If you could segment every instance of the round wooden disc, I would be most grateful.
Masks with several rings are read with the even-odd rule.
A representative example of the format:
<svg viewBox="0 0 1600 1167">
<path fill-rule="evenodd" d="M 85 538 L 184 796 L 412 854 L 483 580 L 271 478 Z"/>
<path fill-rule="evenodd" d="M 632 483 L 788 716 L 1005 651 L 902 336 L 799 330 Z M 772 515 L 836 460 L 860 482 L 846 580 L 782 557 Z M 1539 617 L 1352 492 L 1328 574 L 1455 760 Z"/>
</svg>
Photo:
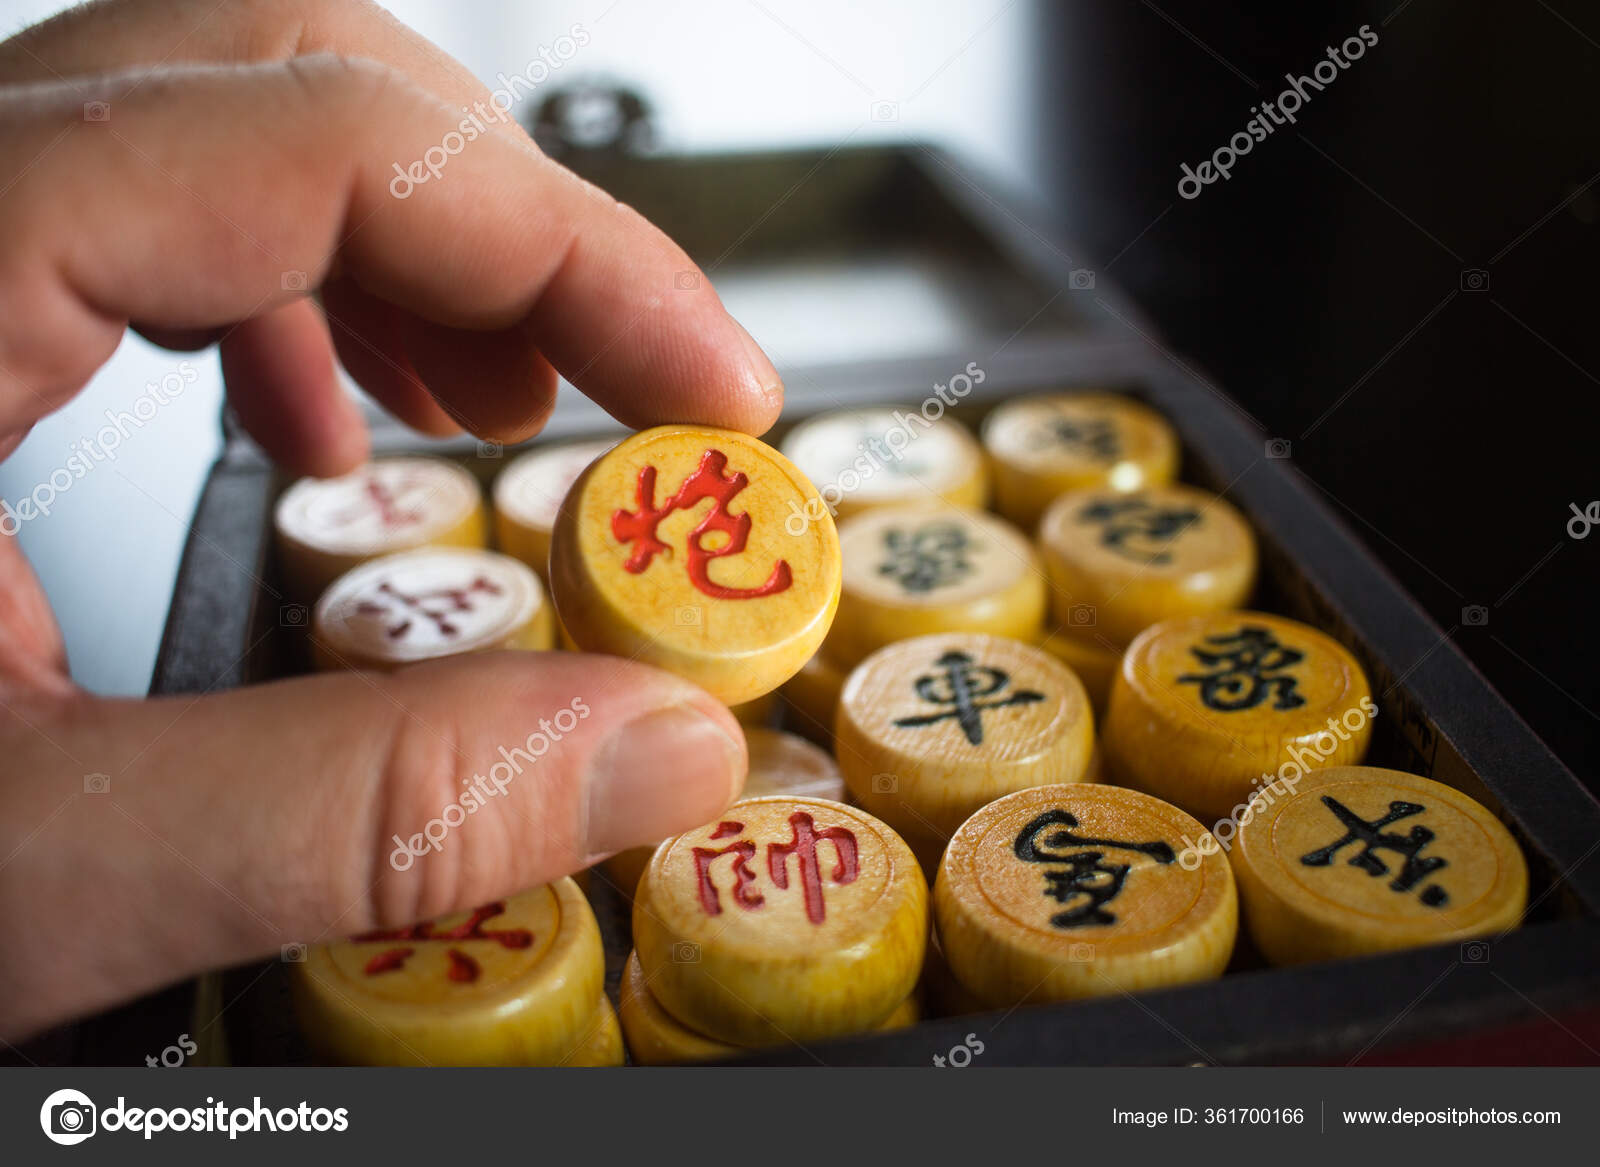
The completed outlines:
<svg viewBox="0 0 1600 1167">
<path fill-rule="evenodd" d="M 588 465 L 616 444 L 616 439 L 601 439 L 540 446 L 519 456 L 506 465 L 493 482 L 492 497 L 497 549 L 525 563 L 543 579 L 547 579 L 551 532 L 566 493 Z"/>
<path fill-rule="evenodd" d="M 1350 766 L 1314 770 L 1290 786 L 1283 782 L 1260 793 L 1242 824 L 1231 853 L 1250 935 L 1264 956 L 1276 964 L 1342 959 L 1401 948 L 1496 935 L 1519 925 L 1527 901 L 1527 864 L 1511 833 L 1485 807 L 1453 788 L 1416 775 L 1379 768 Z"/>
<path fill-rule="evenodd" d="M 1111 688 L 1121 663 L 1122 653 L 1092 636 L 1079 636 L 1065 628 L 1044 634 L 1039 642 L 1039 646 L 1071 668 L 1083 684 L 1096 717 L 1103 716 L 1108 707 Z"/>
<path fill-rule="evenodd" d="M 752 437 L 732 431 L 666 425 L 634 434 L 590 465 L 565 498 L 553 535 L 550 582 L 562 623 L 580 648 L 649 662 L 695 682 L 731 705 L 767 694 L 795 673 L 817 649 L 831 624 L 839 593 L 840 568 L 837 532 L 810 483 L 783 456 Z"/>
<path fill-rule="evenodd" d="M 865 1029 L 884 1019 L 913 989 L 922 960 L 927 927 L 927 884 L 908 847 L 887 826 L 858 809 L 821 799 L 778 797 L 738 801 L 717 821 L 661 845 L 640 880 L 633 916 L 634 941 L 653 996 L 680 1022 L 711 1037 L 740 1046 L 819 1040 Z"/>
<path fill-rule="evenodd" d="M 478 482 L 468 471 L 454 463 L 426 456 L 397 456 L 377 459 L 348 474 L 330 479 L 302 478 L 285 491 L 275 507 L 274 524 L 282 571 L 290 593 L 303 602 L 313 602 L 334 579 L 362 563 L 383 555 L 428 546 L 482 547 L 486 540 L 486 524 Z"/>
<path fill-rule="evenodd" d="M 357 668 L 391 669 L 422 660 L 504 648 L 547 650 L 553 646 L 554 620 L 541 583 L 529 568 L 508 556 L 477 549 L 431 548 L 378 558 L 344 574 L 326 590 L 314 609 L 312 639 L 315 660 L 320 669 Z"/>
<path fill-rule="evenodd" d="M 823 500 L 840 520 L 874 507 L 934 500 L 977 510 L 986 503 L 987 470 L 981 446 L 962 424 L 946 417 L 930 423 L 915 406 L 844 410 L 824 413 L 797 425 L 784 439 L 780 449 L 816 485 Z"/>
<path fill-rule="evenodd" d="M 1093 632 L 1123 647 L 1145 628 L 1161 620 L 1237 608 L 1247 600 L 1255 581 L 1257 558 L 1254 536 L 1244 518 L 1226 500 L 1189 486 L 1172 484 L 1125 493 L 1105 488 L 1068 492 L 1051 503 L 1039 525 L 1039 543 L 1052 587 L 1052 609 L 1058 625 L 1081 637 Z"/>
<path fill-rule="evenodd" d="M 919 851 L 937 860 L 939 849 L 971 814 L 998 797 L 1026 787 L 1083 780 L 1094 746 L 1092 715 L 1083 686 L 1069 668 L 1038 648 L 1010 639 L 954 633 L 899 642 L 872 655 L 851 674 L 841 698 L 836 728 L 836 751 L 854 802 L 894 827 Z"/>
<path fill-rule="evenodd" d="M 586 1037 L 603 989 L 604 959 L 598 926 L 586 899 L 572 880 L 563 879 L 466 913 L 458 913 L 426 924 L 365 935 L 307 950 L 302 961 L 289 964 L 297 1011 L 308 1040 L 326 1057 L 344 1065 L 560 1065 Z"/>
<path fill-rule="evenodd" d="M 1199 823 L 1170 804 L 1124 788 L 1080 784 L 1040 787 L 1012 794 L 983 808 L 961 827 L 946 850 L 935 885 L 935 916 L 944 955 L 957 982 L 987 1007 L 1140 991 L 1220 976 L 1231 954 L 1237 927 L 1236 892 L 1228 863 L 1220 853 L 1182 859 L 1205 833 Z"/>
<path fill-rule="evenodd" d="M 946 507 L 904 506 L 876 509 L 844 522 L 839 531 L 845 578 L 837 618 L 824 650 L 830 659 L 850 667 L 878 649 L 899 640 L 942 632 L 976 632 L 1031 641 L 1042 629 L 1046 600 L 1045 578 L 1035 550 L 1019 531 L 992 515 Z"/>
<path fill-rule="evenodd" d="M 1175 433 L 1157 413 L 1130 398 L 1116 394 L 1082 392 L 1045 394 L 1014 399 L 995 408 L 985 420 L 981 437 L 991 459 L 996 510 L 1031 533 L 1047 506 L 1060 494 L 1070 490 L 1102 486 L 1125 492 L 1168 483 L 1175 476 L 1181 451 Z"/>
<path fill-rule="evenodd" d="M 627 960 L 619 991 L 619 1010 L 628 1050 L 635 1062 L 641 1065 L 661 1065 L 719 1060 L 738 1056 L 744 1048 L 710 1038 L 684 1025 L 661 1007 L 650 991 L 636 952 L 632 952 Z M 901 1002 L 887 1018 L 872 1028 L 885 1031 L 909 1026 L 920 1020 L 920 1007 L 914 993 Z"/>
<path fill-rule="evenodd" d="M 1224 612 L 1159 623 L 1137 637 L 1123 656 L 1103 730 L 1107 770 L 1120 782 L 1171 801 L 1212 825 L 1239 811 L 1259 786 L 1289 772 L 1360 762 L 1371 735 L 1371 719 L 1377 712 L 1368 680 L 1351 654 L 1331 637 L 1296 621 L 1256 612 Z"/>
<path fill-rule="evenodd" d="M 623 1033 L 617 1013 L 603 994 L 595 1011 L 584 1027 L 584 1033 L 573 1050 L 560 1064 L 567 1067 L 613 1067 L 626 1065 L 626 1052 Z"/>
</svg>

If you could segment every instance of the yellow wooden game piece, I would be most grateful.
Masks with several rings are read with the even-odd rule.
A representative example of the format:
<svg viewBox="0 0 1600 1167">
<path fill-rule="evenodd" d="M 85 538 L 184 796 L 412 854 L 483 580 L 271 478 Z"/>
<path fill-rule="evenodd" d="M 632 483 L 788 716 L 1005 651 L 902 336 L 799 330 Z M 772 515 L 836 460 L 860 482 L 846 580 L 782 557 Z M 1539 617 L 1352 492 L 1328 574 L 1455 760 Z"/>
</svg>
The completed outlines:
<svg viewBox="0 0 1600 1167">
<path fill-rule="evenodd" d="M 569 878 L 500 901 L 423 924 L 368 934 L 307 950 L 302 961 L 289 964 L 298 1016 L 308 1040 L 330 1061 L 359 1065 L 559 1065 L 590 1037 L 605 971 L 601 937 L 590 905 Z"/>
<path fill-rule="evenodd" d="M 1224 612 L 1158 623 L 1137 637 L 1124 655 L 1103 728 L 1106 767 L 1113 780 L 1171 801 L 1213 826 L 1235 814 L 1258 787 L 1288 773 L 1359 762 L 1364 755 L 1377 709 L 1366 677 L 1350 652 L 1331 638 L 1305 624 L 1258 612 Z"/>
<path fill-rule="evenodd" d="M 940 866 L 934 893 L 937 928 L 945 959 L 959 984 L 986 1007 L 1129 993 L 1220 976 L 1231 955 L 1238 925 L 1234 879 L 1221 851 L 1186 861 L 1189 845 L 1206 835 L 1199 823 L 1175 807 L 1134 791 L 1111 786 L 1077 784 L 1039 787 L 1010 795 L 986 806 L 965 823 L 950 842 Z"/>
<path fill-rule="evenodd" d="M 567 1067 L 610 1067 L 626 1065 L 626 1052 L 623 1033 L 617 1013 L 602 994 L 597 1008 L 584 1028 L 584 1035 L 574 1049 L 559 1065 Z"/>
<path fill-rule="evenodd" d="M 1124 395 L 1085 392 L 1046 394 L 1016 399 L 996 407 L 985 420 L 981 437 L 990 457 L 996 510 L 1030 533 L 1048 505 L 1062 492 L 1089 487 L 1105 486 L 1126 492 L 1169 483 L 1176 474 L 1180 453 L 1179 441 L 1170 426 L 1156 412 Z"/>
<path fill-rule="evenodd" d="M 1353 766 L 1314 770 L 1296 781 L 1291 791 L 1285 781 L 1260 793 L 1242 823 L 1230 852 L 1250 936 L 1264 956 L 1274 964 L 1337 960 L 1410 947 L 1493 936 L 1519 926 L 1527 902 L 1528 876 L 1526 861 L 1510 832 L 1483 806 L 1455 789 L 1423 777 L 1387 769 Z"/>
<path fill-rule="evenodd" d="M 1161 620 L 1237 608 L 1247 600 L 1255 581 L 1257 558 L 1254 536 L 1244 518 L 1226 500 L 1186 485 L 1168 485 L 1124 493 L 1105 488 L 1068 492 L 1051 503 L 1039 525 L 1039 544 L 1051 585 L 1052 612 L 1062 634 L 1086 637 L 1095 633 L 1124 648 L 1141 630 Z"/>
<path fill-rule="evenodd" d="M 818 487 L 820 499 L 841 520 L 877 506 L 934 501 L 980 510 L 987 500 L 987 467 L 981 446 L 962 424 L 947 417 L 930 423 L 914 406 L 900 408 L 882 407 L 827 412 L 797 425 L 782 442 L 781 450 Z"/>
<path fill-rule="evenodd" d="M 839 545 L 831 517 L 805 518 L 816 489 L 784 457 L 756 439 L 733 431 L 666 425 L 633 435 L 591 464 L 567 495 L 553 533 L 550 583 L 562 622 L 579 647 L 652 663 L 694 681 L 730 705 L 769 693 L 795 673 L 818 648 L 832 621 L 840 586 Z"/>
<path fill-rule="evenodd" d="M 1041 647 L 1070 667 L 1082 682 L 1096 717 L 1103 716 L 1108 706 L 1111 688 L 1121 663 L 1122 651 L 1108 645 L 1095 635 L 1075 635 L 1065 630 L 1056 630 L 1045 634 L 1038 643 Z"/>
<path fill-rule="evenodd" d="M 1022 534 L 1000 519 L 978 512 L 948 508 L 900 507 L 875 509 L 844 522 L 839 531 L 844 563 L 844 583 L 837 618 L 823 650 L 831 660 L 850 667 L 885 645 L 911 637 L 949 632 L 974 632 L 1032 641 L 1042 629 L 1047 587 L 1035 550 Z"/>
<path fill-rule="evenodd" d="M 718 1060 L 740 1056 L 747 1049 L 705 1036 L 679 1022 L 656 1001 L 650 991 L 636 952 L 630 954 L 624 970 L 619 992 L 619 1012 L 628 1050 L 636 1064 L 661 1065 Z M 873 1028 L 882 1031 L 908 1027 L 920 1019 L 921 1012 L 917 997 L 910 995 L 885 1019 Z"/>
<path fill-rule="evenodd" d="M 275 508 L 275 530 L 281 570 L 289 593 L 302 602 L 312 603 L 333 580 L 362 563 L 382 555 L 429 546 L 483 547 L 486 539 L 486 523 L 478 481 L 467 471 L 452 462 L 424 456 L 381 457 L 346 475 L 330 479 L 301 479 L 284 492 Z"/>
<path fill-rule="evenodd" d="M 878 651 L 851 674 L 840 701 L 836 730 L 836 753 L 854 802 L 894 827 L 923 859 L 936 859 L 945 842 L 970 815 L 996 798 L 1030 786 L 1083 781 L 1094 746 L 1092 715 L 1082 685 L 1070 669 L 1038 648 L 1012 640 L 964 633 L 906 640 Z"/>
<path fill-rule="evenodd" d="M 827 748 L 832 746 L 835 714 L 848 671 L 832 663 L 823 651 L 819 651 L 782 687 L 781 694 L 788 706 L 789 716 L 786 723 L 798 733 Z"/>
<path fill-rule="evenodd" d="M 774 691 L 751 700 L 731 706 L 730 710 L 741 724 L 749 729 L 768 728 L 778 708 L 778 694 Z"/>
<path fill-rule="evenodd" d="M 933 1016 L 956 1016 L 982 1012 L 989 1008 L 960 984 L 950 969 L 943 953 L 936 926 L 931 925 L 920 988 Z"/>
<path fill-rule="evenodd" d="M 562 501 L 568 490 L 587 466 L 617 443 L 616 438 L 545 445 L 522 454 L 506 465 L 494 481 L 492 492 L 494 526 L 497 548 L 528 565 L 543 579 L 548 581 L 548 564 L 552 530 Z"/>
<path fill-rule="evenodd" d="M 745 731 L 749 768 L 741 797 L 748 798 L 785 795 L 843 801 L 845 796 L 844 780 L 832 756 L 808 741 L 787 732 L 748 726 Z M 628 849 L 605 860 L 606 875 L 625 896 L 632 897 L 645 867 L 655 850 L 655 845 Z"/>
<path fill-rule="evenodd" d="M 633 937 L 652 995 L 680 1022 L 711 1037 L 740 1046 L 813 1041 L 863 1030 L 880 1022 L 914 990 L 927 935 L 927 884 L 909 848 L 887 826 L 862 811 L 823 799 L 780 797 L 737 801 L 718 822 L 665 842 L 653 855 L 639 884 L 633 917 Z"/>
<path fill-rule="evenodd" d="M 428 659 L 496 649 L 548 650 L 553 646 L 553 612 L 537 576 L 517 559 L 479 549 L 429 549 L 382 557 L 350 571 L 330 585 L 315 607 L 312 632 L 313 654 L 319 669 L 362 668 L 386 670 Z"/>
</svg>

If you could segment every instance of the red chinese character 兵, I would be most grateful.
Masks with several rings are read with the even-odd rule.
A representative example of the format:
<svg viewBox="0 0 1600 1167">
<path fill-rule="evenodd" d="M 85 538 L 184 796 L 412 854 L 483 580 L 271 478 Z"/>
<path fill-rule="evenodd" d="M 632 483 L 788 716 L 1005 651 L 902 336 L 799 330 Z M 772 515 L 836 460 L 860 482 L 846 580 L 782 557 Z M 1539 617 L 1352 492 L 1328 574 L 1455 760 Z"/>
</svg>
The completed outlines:
<svg viewBox="0 0 1600 1167">
<path fill-rule="evenodd" d="M 829 877 L 835 885 L 852 883 L 859 875 L 858 847 L 854 833 L 846 827 L 829 827 L 818 830 L 811 815 L 802 811 L 790 815 L 791 839 L 783 843 L 767 844 L 767 870 L 773 886 L 786 891 L 789 887 L 788 860 L 793 855 L 798 861 L 798 882 L 804 896 L 807 919 L 818 926 L 827 918 L 818 845 L 824 840 L 833 843 L 837 860 Z M 750 865 L 757 852 L 755 843 L 742 839 L 719 849 L 694 847 L 697 888 L 702 907 L 709 916 L 721 914 L 720 894 L 711 878 L 711 867 L 719 856 L 733 854 L 735 883 L 732 893 L 735 904 L 750 911 L 765 904 L 765 896 L 751 887 L 757 875 Z M 717 839 L 741 833 L 744 825 L 736 822 L 720 822 L 710 838 Z"/>
<path fill-rule="evenodd" d="M 486 921 L 505 913 L 504 902 L 495 902 L 474 910 L 466 921 L 449 930 L 437 931 L 433 922 L 425 922 L 398 929 L 369 932 L 351 938 L 352 943 L 391 941 L 427 942 L 457 942 L 467 940 L 491 940 L 508 949 L 522 949 L 532 945 L 535 936 L 529 929 L 486 930 L 482 927 Z M 407 960 L 415 951 L 414 947 L 400 946 L 386 949 L 370 959 L 364 968 L 365 975 L 373 976 L 403 968 Z M 450 964 L 447 975 L 450 980 L 460 983 L 469 983 L 476 980 L 480 973 L 479 965 L 472 957 L 453 947 L 446 951 Z"/>
<path fill-rule="evenodd" d="M 748 483 L 748 476 L 740 471 L 724 477 L 728 457 L 719 450 L 706 449 L 697 468 L 659 508 L 654 504 L 657 470 L 652 464 L 640 468 L 636 490 L 636 513 L 619 508 L 612 516 L 612 534 L 620 541 L 635 545 L 623 567 L 634 575 L 645 571 L 658 551 L 670 557 L 672 551 L 657 535 L 659 523 L 675 510 L 688 510 L 706 498 L 714 500 L 714 507 L 691 531 L 686 540 L 686 569 L 693 584 L 705 595 L 718 599 L 752 599 L 785 591 L 792 583 L 792 571 L 786 560 L 778 560 L 764 584 L 753 588 L 734 588 L 717 584 L 708 577 L 709 561 L 744 551 L 753 522 L 747 512 L 734 515 L 727 510 L 728 504 Z M 702 538 L 713 531 L 727 535 L 726 543 L 714 550 L 704 548 Z"/>
<path fill-rule="evenodd" d="M 363 600 L 357 604 L 357 612 L 363 615 L 386 616 L 397 607 L 402 615 L 400 621 L 385 628 L 386 635 L 392 640 L 403 639 L 414 623 L 406 611 L 417 613 L 433 622 L 440 635 L 450 637 L 458 635 L 459 629 L 450 619 L 451 613 L 462 613 L 474 610 L 476 595 L 501 595 L 503 589 L 481 574 L 469 586 L 445 588 L 413 594 L 404 592 L 387 581 L 381 582 L 376 590 L 383 600 Z"/>
</svg>

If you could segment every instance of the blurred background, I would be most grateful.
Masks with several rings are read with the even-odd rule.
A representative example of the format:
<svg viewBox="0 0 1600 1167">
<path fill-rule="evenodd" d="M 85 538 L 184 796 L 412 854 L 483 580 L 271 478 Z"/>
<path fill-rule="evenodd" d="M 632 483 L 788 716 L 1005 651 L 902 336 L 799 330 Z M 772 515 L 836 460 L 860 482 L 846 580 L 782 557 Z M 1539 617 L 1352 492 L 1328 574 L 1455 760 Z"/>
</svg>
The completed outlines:
<svg viewBox="0 0 1600 1167">
<path fill-rule="evenodd" d="M 1240 401 L 1441 625 L 1575 770 L 1596 784 L 1595 591 L 1600 489 L 1592 448 L 1600 359 L 1594 326 L 1594 238 L 1600 211 L 1600 140 L 1589 127 L 1600 81 L 1600 10 L 1571 0 L 1493 6 L 1473 0 L 1390 0 L 1309 6 L 1084 0 L 1051 4 L 1021 0 L 751 0 L 536 2 L 397 0 L 389 9 L 464 62 L 490 86 L 581 25 L 588 39 L 544 85 L 596 79 L 633 88 L 650 102 L 659 152 L 699 152 L 905 141 L 944 145 L 1078 243 L 1104 287 L 1120 286 L 1155 323 L 1161 348 Z M 0 469 L 0 498 L 25 494 L 149 383 L 179 375 L 183 392 L 107 466 L 62 492 L 48 520 L 25 525 L 21 538 L 63 620 L 75 676 L 100 693 L 145 692 L 188 522 L 219 439 L 220 381 L 215 354 L 171 355 L 130 336 L 83 396 L 42 424 Z M 948 302 L 905 283 L 903 272 L 862 272 L 808 348 L 893 352 L 905 329 L 955 329 Z M 1183 196 L 1180 165 L 1198 167 L 1283 89 L 1365 25 L 1378 41 L 1220 179 Z M 786 303 L 731 269 L 717 281 L 731 307 L 778 356 Z M 10 0 L 0 23 L 5 35 L 64 6 L 47 0 Z"/>
</svg>

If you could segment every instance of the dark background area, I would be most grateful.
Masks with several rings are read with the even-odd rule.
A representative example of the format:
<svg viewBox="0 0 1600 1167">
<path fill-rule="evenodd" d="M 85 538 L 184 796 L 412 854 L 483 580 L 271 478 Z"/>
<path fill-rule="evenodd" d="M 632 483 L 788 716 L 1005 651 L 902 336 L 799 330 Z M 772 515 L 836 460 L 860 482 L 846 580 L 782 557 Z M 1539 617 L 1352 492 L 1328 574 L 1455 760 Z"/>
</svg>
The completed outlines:
<svg viewBox="0 0 1600 1167">
<path fill-rule="evenodd" d="M 1049 6 L 1040 52 L 1042 134 L 1053 150 L 1048 179 L 1065 226 L 1157 322 L 1174 355 L 1193 362 L 1292 449 L 1292 460 L 1573 770 L 1598 791 L 1594 597 L 1600 526 L 1585 540 L 1571 537 L 1566 524 L 1600 494 L 1593 453 L 1600 381 L 1595 250 L 1600 201 L 1600 4 L 1537 0 L 1515 5 L 1429 0 L 1307 5 L 1094 1 Z M 1179 196 L 1180 163 L 1197 166 L 1252 118 L 1251 107 L 1274 96 L 1366 23 L 1380 40 L 1298 113 L 1191 201 Z"/>
</svg>

